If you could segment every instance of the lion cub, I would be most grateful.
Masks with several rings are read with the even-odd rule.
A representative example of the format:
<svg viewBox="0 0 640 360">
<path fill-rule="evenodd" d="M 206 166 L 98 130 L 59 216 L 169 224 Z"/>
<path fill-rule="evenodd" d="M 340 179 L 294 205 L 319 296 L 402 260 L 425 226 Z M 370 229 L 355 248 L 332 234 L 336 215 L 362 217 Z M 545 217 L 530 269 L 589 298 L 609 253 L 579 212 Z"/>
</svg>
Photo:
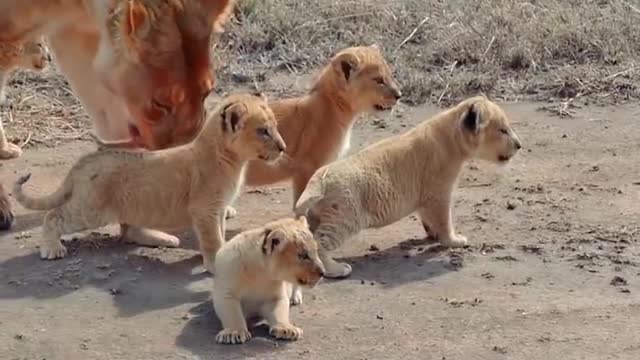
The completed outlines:
<svg viewBox="0 0 640 360">
<path fill-rule="evenodd" d="M 303 331 L 289 322 L 289 301 L 292 291 L 292 283 L 313 288 L 320 280 L 324 273 L 324 268 L 318 256 L 317 244 L 309 230 L 307 220 L 303 215 L 296 219 L 288 218 L 278 220 L 268 223 L 262 227 L 240 233 L 223 245 L 216 256 L 213 292 L 213 303 L 215 311 L 224 328 L 216 335 L 216 342 L 227 344 L 241 344 L 250 339 L 251 335 L 247 328 L 246 319 L 257 315 L 268 321 L 270 335 L 278 339 L 296 340 L 302 337 Z"/>
<path fill-rule="evenodd" d="M 179 240 L 152 243 L 146 238 L 129 237 L 126 232 L 135 226 L 170 230 L 194 226 L 197 235 L 205 267 L 212 272 L 215 255 L 224 241 L 225 227 L 224 210 L 236 195 L 241 186 L 245 165 L 251 159 L 273 161 L 285 150 L 285 144 L 278 132 L 274 116 L 263 95 L 235 94 L 224 98 L 210 115 L 198 136 L 190 143 L 173 148 L 155 151 L 132 151 L 109 149 L 94 152 L 79 159 L 69 172 L 61 186 L 53 194 L 40 198 L 34 198 L 24 193 L 22 186 L 31 175 L 22 176 L 16 183 L 13 192 L 18 202 L 28 209 L 48 210 L 43 223 L 43 240 L 40 246 L 40 255 L 44 260 L 64 257 L 67 251 L 60 241 L 61 235 L 100 227 L 117 222 L 121 225 L 122 237 L 144 245 L 178 247 Z"/>
<path fill-rule="evenodd" d="M 17 43 L 0 42 L 0 107 L 10 106 L 6 93 L 7 83 L 10 76 L 14 70 L 21 68 L 36 71 L 41 71 L 47 68 L 49 62 L 51 62 L 51 57 L 48 49 L 42 40 L 31 40 Z M 2 124 L 2 118 L 0 115 L 0 159 L 9 159 L 19 157 L 22 152 L 18 146 L 8 142 L 6 138 Z"/>
<path fill-rule="evenodd" d="M 254 161 L 250 162 L 247 170 L 246 185 L 253 186 L 267 185 L 291 179 L 293 187 L 293 204 L 297 201 L 312 174 L 320 167 L 344 155 L 349 148 L 351 129 L 360 114 L 369 111 L 382 111 L 392 108 L 401 96 L 397 83 L 379 47 L 375 44 L 370 46 L 350 47 L 338 52 L 322 70 L 309 93 L 301 97 L 270 101 L 270 105 L 278 122 L 278 128 L 288 146 L 282 161 L 269 165 Z M 230 214 L 236 213 L 230 208 Z"/>
<path fill-rule="evenodd" d="M 0 230 L 4 231 L 5 230 L 9 230 L 13 224 L 14 216 L 11 208 L 11 204 L 2 184 L 0 182 Z"/>
<path fill-rule="evenodd" d="M 455 232 L 452 221 L 451 196 L 463 165 L 468 160 L 474 158 L 487 160 L 496 163 L 507 163 L 521 147 L 521 142 L 510 126 L 507 116 L 499 106 L 482 96 L 470 98 L 424 122 L 404 134 L 390 137 L 369 146 L 353 155 L 323 167 L 315 173 L 296 205 L 296 214 L 306 214 L 312 231 L 320 244 L 319 255 L 325 265 L 327 277 L 343 277 L 352 273 L 349 264 L 336 262 L 326 253 L 342 245 L 348 238 L 367 228 L 377 228 L 391 224 L 416 211 L 419 215 L 428 235 L 438 240 L 442 245 L 455 247 L 466 245 L 467 239 Z"/>
</svg>

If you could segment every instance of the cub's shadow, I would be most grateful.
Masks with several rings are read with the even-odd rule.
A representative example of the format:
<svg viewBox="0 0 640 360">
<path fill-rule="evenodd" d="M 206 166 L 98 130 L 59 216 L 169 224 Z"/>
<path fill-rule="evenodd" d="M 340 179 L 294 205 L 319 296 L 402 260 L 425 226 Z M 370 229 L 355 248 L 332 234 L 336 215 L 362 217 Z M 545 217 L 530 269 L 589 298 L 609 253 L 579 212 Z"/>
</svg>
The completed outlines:
<svg viewBox="0 0 640 360">
<path fill-rule="evenodd" d="M 183 348 L 204 359 L 209 358 L 213 354 L 222 358 L 227 358 L 223 355 L 233 355 L 245 357 L 251 357 L 264 358 L 265 354 L 271 352 L 278 352 L 286 349 L 287 341 L 279 341 L 272 338 L 268 332 L 268 326 L 260 323 L 259 319 L 249 320 L 248 325 L 252 337 L 249 341 L 241 345 L 229 345 L 217 344 L 215 341 L 216 334 L 222 329 L 222 325 L 216 315 L 211 301 L 207 301 L 190 309 L 188 322 L 185 324 L 181 333 L 176 339 L 176 346 Z"/>
<path fill-rule="evenodd" d="M 0 263 L 0 299 L 9 299 L 32 298 L 44 300 L 63 296 L 87 287 L 94 288 L 112 297 L 120 316 L 127 317 L 150 311 L 171 308 L 188 303 L 198 303 L 210 299 L 211 275 L 204 270 L 196 239 L 191 230 L 177 234 L 181 240 L 181 247 L 173 249 L 144 247 L 122 243 L 107 235 L 93 233 L 80 239 L 63 242 L 69 251 L 67 257 L 55 260 L 40 260 L 37 249 L 26 255 L 14 257 Z M 234 236 L 242 229 L 230 229 L 227 233 L 227 238 Z"/>
<path fill-rule="evenodd" d="M 461 264 L 461 256 L 460 251 L 450 250 L 442 246 L 429 237 L 420 239 L 408 239 L 388 248 L 381 250 L 375 248 L 369 249 L 368 253 L 361 256 L 336 258 L 337 261 L 350 263 L 353 270 L 350 276 L 352 278 L 375 282 L 385 287 L 394 287 L 413 282 L 427 280 L 445 273 L 458 270 Z M 331 281 L 341 281 L 337 279 Z"/>
</svg>

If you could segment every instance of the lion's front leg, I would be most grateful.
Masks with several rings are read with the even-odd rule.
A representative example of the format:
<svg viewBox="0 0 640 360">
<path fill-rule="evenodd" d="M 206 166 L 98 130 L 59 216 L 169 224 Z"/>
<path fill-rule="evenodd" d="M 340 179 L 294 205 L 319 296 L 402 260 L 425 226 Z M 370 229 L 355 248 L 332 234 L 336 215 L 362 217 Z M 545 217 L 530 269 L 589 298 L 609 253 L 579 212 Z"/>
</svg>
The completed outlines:
<svg viewBox="0 0 640 360">
<path fill-rule="evenodd" d="M 203 258 L 203 264 L 206 270 L 212 274 L 214 273 L 215 256 L 222 245 L 225 242 L 224 233 L 223 234 L 225 223 L 224 212 L 225 208 L 221 209 L 221 214 L 217 213 L 203 214 L 198 214 L 194 216 L 194 226 L 198 240 L 201 254 Z"/>
<path fill-rule="evenodd" d="M 247 328 L 246 321 L 242 308 L 241 302 L 231 294 L 221 289 L 214 289 L 213 299 L 213 303 L 216 314 L 220 320 L 223 328 L 216 336 L 216 342 L 224 344 L 241 344 L 252 338 L 250 333 Z"/>
<path fill-rule="evenodd" d="M 303 333 L 302 329 L 291 324 L 289 317 L 289 313 L 290 307 L 288 294 L 285 290 L 284 286 L 291 286 L 288 284 L 283 286 L 280 296 L 277 299 L 270 301 L 263 305 L 262 315 L 269 325 L 269 331 L 270 335 L 277 339 L 288 340 L 297 340 L 302 338 Z"/>
<path fill-rule="evenodd" d="M 448 247 L 461 247 L 467 245 L 467 238 L 459 234 L 456 234 L 453 226 L 451 204 L 450 198 L 440 199 L 436 201 L 432 201 L 429 205 L 419 209 L 418 212 L 424 228 L 428 236 L 437 239 L 441 245 Z"/>
</svg>

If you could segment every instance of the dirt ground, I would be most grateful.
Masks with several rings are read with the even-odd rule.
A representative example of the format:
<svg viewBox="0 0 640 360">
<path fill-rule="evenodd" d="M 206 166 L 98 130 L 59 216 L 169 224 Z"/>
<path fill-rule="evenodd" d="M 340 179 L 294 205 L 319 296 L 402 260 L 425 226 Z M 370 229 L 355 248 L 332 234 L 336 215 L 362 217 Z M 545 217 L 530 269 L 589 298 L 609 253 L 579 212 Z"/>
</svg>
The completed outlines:
<svg viewBox="0 0 640 360">
<path fill-rule="evenodd" d="M 17 223 L 14 231 L 0 234 L 0 359 L 299 359 L 640 359 L 640 208 L 638 204 L 640 134 L 637 130 L 640 106 L 578 108 L 574 117 L 560 118 L 538 110 L 542 103 L 504 104 L 525 147 L 509 166 L 500 169 L 480 162 L 467 165 L 456 193 L 454 216 L 457 229 L 471 240 L 468 249 L 444 250 L 425 242 L 422 228 L 413 216 L 383 229 L 365 231 L 342 249 L 339 256 L 353 265 L 354 271 L 348 279 L 324 282 L 305 293 L 304 304 L 291 310 L 293 321 L 304 329 L 304 339 L 294 343 L 272 341 L 263 326 L 252 329 L 255 337 L 244 346 L 215 345 L 214 336 L 221 329 L 210 302 L 211 277 L 203 273 L 191 232 L 184 233 L 182 249 L 161 249 L 119 244 L 99 235 L 67 242 L 71 255 L 57 261 L 41 261 L 36 254 L 42 214 L 25 211 L 17 205 Z M 33 172 L 30 191 L 52 191 L 77 156 L 94 148 L 89 142 L 74 141 L 55 147 L 29 147 L 20 159 L 0 163 L 1 182 L 8 185 L 28 169 Z M 285 185 L 246 190 L 237 202 L 238 217 L 229 222 L 227 236 L 290 213 L 290 189 Z M 352 152 L 369 142 L 403 131 L 437 111 L 436 107 L 400 107 L 378 119 L 362 119 L 355 128 Z"/>
</svg>

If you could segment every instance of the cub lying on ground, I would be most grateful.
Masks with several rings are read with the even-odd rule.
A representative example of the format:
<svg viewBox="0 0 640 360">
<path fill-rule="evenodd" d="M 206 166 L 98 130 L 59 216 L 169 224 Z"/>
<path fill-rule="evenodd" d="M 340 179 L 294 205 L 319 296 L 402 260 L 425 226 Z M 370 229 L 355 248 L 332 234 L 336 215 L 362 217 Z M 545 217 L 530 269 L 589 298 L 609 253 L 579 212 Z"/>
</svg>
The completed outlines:
<svg viewBox="0 0 640 360">
<path fill-rule="evenodd" d="M 319 255 L 326 269 L 326 277 L 343 277 L 352 273 L 349 264 L 336 262 L 328 253 L 342 245 L 347 239 L 366 228 L 379 228 L 393 223 L 417 210 L 427 234 L 438 240 L 442 245 L 455 247 L 466 245 L 467 239 L 455 232 L 452 221 L 451 196 L 463 165 L 469 159 L 476 158 L 504 164 L 511 159 L 521 147 L 521 142 L 510 127 L 508 118 L 500 107 L 483 96 L 468 99 L 424 122 L 404 134 L 390 137 L 369 146 L 353 155 L 323 167 L 316 171 L 296 205 L 295 214 L 306 214 L 312 231 L 319 244 Z"/>
<path fill-rule="evenodd" d="M 216 336 L 217 343 L 234 344 L 244 343 L 252 337 L 247 328 L 246 319 L 256 315 L 263 317 L 268 323 L 271 335 L 278 339 L 296 340 L 302 337 L 303 331 L 289 322 L 289 301 L 292 291 L 292 283 L 313 288 L 323 276 L 324 268 L 318 256 L 317 245 L 309 229 L 305 216 L 295 219 L 288 218 L 270 222 L 262 227 L 242 232 L 223 245 L 216 256 L 213 292 L 213 302 L 215 311 L 224 328 Z"/>
<path fill-rule="evenodd" d="M 50 195 L 40 198 L 31 197 L 23 192 L 22 186 L 31 175 L 24 176 L 17 181 L 13 191 L 17 201 L 27 208 L 37 210 L 50 210 L 45 216 L 43 226 L 43 241 L 39 247 L 42 259 L 54 259 L 66 256 L 66 249 L 59 240 L 61 235 L 99 227 L 118 222 L 124 239 L 130 225 L 166 229 L 176 229 L 193 226 L 197 234 L 205 267 L 212 272 L 215 254 L 224 241 L 225 227 L 224 211 L 241 186 L 245 165 L 250 159 L 275 160 L 284 151 L 285 145 L 278 131 L 274 116 L 263 95 L 235 94 L 224 99 L 210 115 L 201 132 L 191 143 L 173 148 L 155 151 L 134 151 L 106 149 L 89 154 L 79 159 L 69 172 L 60 188 Z M 147 238 L 126 238 L 144 245 L 177 247 L 180 239 L 172 237 L 172 241 L 150 243 Z"/>
</svg>

